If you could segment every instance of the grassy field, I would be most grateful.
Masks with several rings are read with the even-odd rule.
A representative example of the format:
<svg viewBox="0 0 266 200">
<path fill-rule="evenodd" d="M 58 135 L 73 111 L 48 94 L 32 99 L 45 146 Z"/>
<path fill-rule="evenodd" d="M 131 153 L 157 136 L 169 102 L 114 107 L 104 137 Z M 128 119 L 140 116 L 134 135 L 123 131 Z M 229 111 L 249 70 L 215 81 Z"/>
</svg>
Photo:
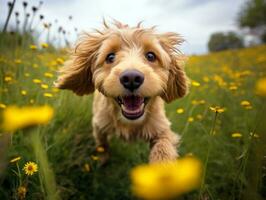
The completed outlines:
<svg viewBox="0 0 266 200">
<path fill-rule="evenodd" d="M 3 148 L 4 140 L 8 141 L 8 147 L 1 150 L 0 157 L 5 155 L 5 159 L 0 160 L 2 168 L 0 175 L 0 199 L 19 199 L 18 187 L 24 185 L 27 190 L 26 199 L 45 199 L 49 194 L 44 183 L 51 181 L 50 190 L 55 190 L 61 199 L 135 199 L 130 190 L 129 172 L 131 168 L 142 163 L 146 163 L 149 151 L 148 144 L 141 141 L 129 144 L 124 142 L 117 138 L 113 138 L 111 144 L 111 159 L 107 166 L 101 168 L 98 162 L 91 131 L 91 108 L 92 96 L 79 97 L 68 91 L 59 91 L 53 87 L 53 82 L 56 78 L 56 71 L 68 57 L 65 50 L 58 51 L 44 45 L 39 47 L 26 45 L 22 46 L 10 45 L 2 39 L 0 46 L 0 105 L 1 113 L 8 105 L 41 105 L 48 104 L 54 108 L 55 114 L 49 125 L 36 127 L 33 131 L 39 137 L 45 152 L 48 156 L 49 178 L 45 177 L 45 173 L 41 170 L 32 176 L 27 176 L 23 173 L 22 169 L 26 162 L 32 161 L 40 165 L 40 161 L 36 156 L 32 142 L 34 140 L 28 130 L 19 130 L 12 134 L 1 133 L 0 140 Z M 263 100 L 255 95 L 255 84 L 258 79 L 266 76 L 266 45 L 252 48 L 216 53 L 200 56 L 191 56 L 186 66 L 186 70 L 192 81 L 189 95 L 166 106 L 167 114 L 172 123 L 172 129 L 182 136 L 182 141 L 179 150 L 181 156 L 193 155 L 200 159 L 204 166 L 204 174 L 201 187 L 196 191 L 183 195 L 180 199 L 226 200 L 245 199 L 266 199 L 266 164 L 265 141 L 260 128 L 264 118 L 265 109 Z M 218 113 L 213 112 L 210 107 L 220 106 L 224 112 Z M 20 160 L 13 162 L 8 161 L 19 156 Z M 57 186 L 53 185 L 55 179 Z"/>
</svg>

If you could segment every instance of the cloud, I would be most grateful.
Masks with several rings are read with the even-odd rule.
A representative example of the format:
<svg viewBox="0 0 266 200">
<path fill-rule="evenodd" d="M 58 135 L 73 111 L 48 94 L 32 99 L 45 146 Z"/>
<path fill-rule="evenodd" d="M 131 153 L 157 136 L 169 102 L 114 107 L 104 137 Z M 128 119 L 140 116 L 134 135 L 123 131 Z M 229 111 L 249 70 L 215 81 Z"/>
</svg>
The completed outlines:
<svg viewBox="0 0 266 200">
<path fill-rule="evenodd" d="M 132 1 L 118 0 L 115 1 L 105 0 L 90 1 L 86 0 L 45 0 L 40 13 L 44 14 L 46 20 L 54 24 L 54 20 L 58 18 L 58 25 L 63 25 L 66 30 L 73 32 L 74 27 L 76 27 L 80 30 L 89 30 L 92 28 L 99 28 L 103 17 L 109 19 L 114 18 L 130 25 L 134 25 L 143 20 L 145 26 L 149 26 L 158 25 L 158 29 L 161 31 L 172 31 L 177 32 L 184 36 L 187 42 L 180 48 L 186 53 L 203 53 L 207 52 L 207 48 L 206 44 L 211 33 L 221 31 L 236 30 L 236 23 L 235 21 L 236 15 L 240 7 L 243 3 L 243 0 L 235 0 L 233 5 L 231 0 L 204 0 L 200 1 L 196 0 L 180 0 L 176 1 L 154 0 L 136 0 Z M 7 9 L 4 4 L 4 12 L 0 12 L 0 17 L 2 24 L 7 14 Z M 15 10 L 22 10 L 21 2 L 17 0 L 17 4 Z M 66 36 L 74 41 L 75 34 L 70 34 Z M 31 4 L 38 5 L 39 1 L 35 0 L 31 0 Z M 69 14 L 73 16 L 73 20 L 69 22 L 68 18 Z M 3 1 L 7 4 L 7 0 Z"/>
</svg>

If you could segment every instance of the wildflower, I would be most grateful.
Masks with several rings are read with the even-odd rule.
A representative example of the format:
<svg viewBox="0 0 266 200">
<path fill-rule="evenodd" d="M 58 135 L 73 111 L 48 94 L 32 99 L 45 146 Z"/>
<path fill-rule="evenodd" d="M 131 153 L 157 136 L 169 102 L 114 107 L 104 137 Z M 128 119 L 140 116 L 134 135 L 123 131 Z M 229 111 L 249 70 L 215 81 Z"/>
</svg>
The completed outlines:
<svg viewBox="0 0 266 200">
<path fill-rule="evenodd" d="M 9 162 L 12 163 L 19 161 L 21 158 L 19 155 L 18 157 L 16 157 L 10 160 Z"/>
<path fill-rule="evenodd" d="M 199 114 L 195 117 L 199 120 L 202 120 L 203 118 L 204 117 L 200 114 Z"/>
<path fill-rule="evenodd" d="M 132 189 L 134 194 L 139 197 L 145 199 L 169 199 L 178 196 L 183 193 L 188 192 L 198 187 L 200 183 L 201 179 L 202 169 L 202 164 L 196 159 L 190 156 L 176 161 L 162 163 L 158 163 L 145 165 L 141 165 L 134 168 L 131 172 Z"/>
<path fill-rule="evenodd" d="M 216 107 L 209 107 L 210 110 L 216 113 L 223 113 L 225 110 L 225 108 L 222 108 L 218 106 L 214 106 Z"/>
<path fill-rule="evenodd" d="M 54 87 L 53 89 L 52 87 L 52 91 L 55 93 L 59 92 L 59 89 Z"/>
<path fill-rule="evenodd" d="M 57 58 L 56 60 L 57 64 L 63 64 L 64 62 L 65 61 L 61 58 Z"/>
<path fill-rule="evenodd" d="M 265 98 L 266 94 L 266 77 L 259 79 L 256 84 L 255 90 L 256 94 L 260 96 L 264 96 Z"/>
<path fill-rule="evenodd" d="M 24 73 L 25 78 L 26 77 L 29 77 L 31 75 L 28 73 Z"/>
<path fill-rule="evenodd" d="M 183 108 L 179 108 L 175 111 L 179 114 L 180 114 L 184 113 L 184 109 Z"/>
<path fill-rule="evenodd" d="M 21 90 L 21 95 L 26 96 L 27 95 L 27 91 L 25 90 Z"/>
<path fill-rule="evenodd" d="M 45 97 L 49 97 L 49 98 L 53 97 L 53 94 L 51 93 L 44 93 L 43 96 Z"/>
<path fill-rule="evenodd" d="M 252 109 L 251 103 L 249 101 L 245 100 L 244 100 L 240 102 L 240 105 L 247 109 Z"/>
<path fill-rule="evenodd" d="M 26 106 L 21 108 L 19 108 L 15 106 L 11 106 L 6 108 L 3 112 L 3 121 L 2 128 L 6 131 L 8 132 L 15 131 L 18 129 L 40 124 L 47 124 L 51 119 L 53 115 L 53 110 L 52 108 L 48 106 L 30 107 Z"/>
<path fill-rule="evenodd" d="M 38 84 L 42 82 L 40 79 L 33 79 L 33 82 Z"/>
<path fill-rule="evenodd" d="M 44 76 L 49 78 L 53 78 L 51 77 L 55 76 L 51 73 L 47 72 L 43 74 L 45 75 Z"/>
<path fill-rule="evenodd" d="M 188 122 L 193 122 L 194 120 L 194 118 L 193 117 L 189 117 L 188 120 Z"/>
<path fill-rule="evenodd" d="M 4 79 L 5 82 L 9 82 L 12 81 L 12 77 L 10 76 L 5 76 Z"/>
<path fill-rule="evenodd" d="M 83 171 L 86 172 L 90 172 L 91 168 L 90 170 L 90 165 L 87 163 L 85 163 L 83 167 Z"/>
<path fill-rule="evenodd" d="M 37 46 L 35 45 L 30 45 L 30 49 L 35 50 L 37 49 Z"/>
<path fill-rule="evenodd" d="M 17 193 L 18 199 L 22 200 L 25 199 L 27 191 L 26 187 L 24 186 L 19 186 L 17 190 Z"/>
<path fill-rule="evenodd" d="M 191 84 L 192 86 L 199 87 L 200 85 L 200 83 L 195 81 L 192 81 Z"/>
<path fill-rule="evenodd" d="M 46 84 L 41 84 L 41 88 L 46 89 L 48 89 L 48 85 Z"/>
<path fill-rule="evenodd" d="M 14 60 L 15 64 L 21 64 L 23 62 L 19 59 L 16 59 Z"/>
<path fill-rule="evenodd" d="M 234 138 L 238 138 L 242 137 L 242 134 L 238 132 L 234 133 L 233 133 L 230 135 Z"/>
<path fill-rule="evenodd" d="M 229 87 L 229 91 L 230 90 L 234 91 L 238 89 L 238 87 L 234 85 L 232 85 Z"/>
<path fill-rule="evenodd" d="M 34 174 L 34 173 L 38 171 L 38 167 L 36 163 L 32 162 L 28 162 L 24 165 L 23 169 L 26 175 L 30 176 Z"/>
<path fill-rule="evenodd" d="M 91 155 L 92 160 L 96 161 L 99 160 L 99 157 L 94 155 Z"/>
<path fill-rule="evenodd" d="M 41 43 L 41 46 L 43 49 L 48 48 L 49 45 L 46 43 Z"/>
<path fill-rule="evenodd" d="M 102 146 L 98 146 L 96 149 L 97 152 L 99 153 L 103 153 L 105 150 Z"/>
<path fill-rule="evenodd" d="M 2 103 L 0 103 L 0 107 L 1 109 L 5 109 L 6 107 L 6 105 Z"/>
</svg>

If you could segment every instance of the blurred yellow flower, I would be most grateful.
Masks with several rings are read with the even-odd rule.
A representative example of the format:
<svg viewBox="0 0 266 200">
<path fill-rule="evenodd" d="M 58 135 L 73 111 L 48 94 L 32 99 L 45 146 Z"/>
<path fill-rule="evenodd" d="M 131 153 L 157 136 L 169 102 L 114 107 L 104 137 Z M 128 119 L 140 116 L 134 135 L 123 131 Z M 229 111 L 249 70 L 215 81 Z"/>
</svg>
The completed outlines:
<svg viewBox="0 0 266 200">
<path fill-rule="evenodd" d="M 252 109 L 251 103 L 249 101 L 245 100 L 244 100 L 240 102 L 240 105 L 247 109 Z"/>
<path fill-rule="evenodd" d="M 209 77 L 205 76 L 203 78 L 204 83 L 205 82 L 209 82 L 210 81 Z"/>
<path fill-rule="evenodd" d="M 132 189 L 134 194 L 138 197 L 145 199 L 170 199 L 197 188 L 200 185 L 202 173 L 202 165 L 200 161 L 192 157 L 187 157 L 175 161 L 162 163 L 158 163 L 138 166 L 132 169 L 131 173 Z"/>
<path fill-rule="evenodd" d="M 33 79 L 33 82 L 37 84 L 41 83 L 42 81 L 39 79 Z"/>
<path fill-rule="evenodd" d="M 9 162 L 12 163 L 19 161 L 21 158 L 19 155 L 18 157 L 16 157 L 10 160 Z"/>
<path fill-rule="evenodd" d="M 46 47 L 47 49 L 49 45 L 46 43 L 41 43 L 41 47 L 45 49 Z"/>
<path fill-rule="evenodd" d="M 35 45 L 30 45 L 30 49 L 35 50 L 37 49 L 37 46 Z"/>
<path fill-rule="evenodd" d="M 25 78 L 26 77 L 29 77 L 31 75 L 28 73 L 24 73 Z"/>
<path fill-rule="evenodd" d="M 184 109 L 183 108 L 179 108 L 175 111 L 179 114 L 180 114 L 184 113 Z"/>
<path fill-rule="evenodd" d="M 256 84 L 255 91 L 257 95 L 262 96 L 266 96 L 266 77 L 259 79 Z"/>
<path fill-rule="evenodd" d="M 99 157 L 94 155 L 91 155 L 92 160 L 96 161 L 99 160 Z"/>
<path fill-rule="evenodd" d="M 15 59 L 14 62 L 16 64 L 21 64 L 23 62 L 19 59 Z"/>
<path fill-rule="evenodd" d="M 0 103 L 0 107 L 1 109 L 5 109 L 6 107 L 6 105 L 2 103 Z"/>
<path fill-rule="evenodd" d="M 223 113 L 225 110 L 225 108 L 221 108 L 220 106 L 216 106 L 214 107 L 209 107 L 210 110 L 216 113 Z"/>
<path fill-rule="evenodd" d="M 101 146 L 98 146 L 96 149 L 97 152 L 102 153 L 106 150 Z"/>
<path fill-rule="evenodd" d="M 56 93 L 60 91 L 58 88 L 53 87 L 52 90 L 52 92 Z"/>
<path fill-rule="evenodd" d="M 17 190 L 17 193 L 18 199 L 22 200 L 26 198 L 26 195 L 27 191 L 26 187 L 22 186 L 19 186 Z"/>
<path fill-rule="evenodd" d="M 90 172 L 91 168 L 90 170 L 90 165 L 87 163 L 85 163 L 83 167 L 83 171 L 86 172 Z"/>
<path fill-rule="evenodd" d="M 12 81 L 12 77 L 10 76 L 5 76 L 4 79 L 5 82 L 9 82 Z"/>
<path fill-rule="evenodd" d="M 199 115 L 196 115 L 196 117 L 198 120 L 202 120 L 203 118 L 203 116 L 201 114 L 197 114 Z"/>
<path fill-rule="evenodd" d="M 25 90 L 21 90 L 21 95 L 26 96 L 27 95 L 27 91 Z"/>
<path fill-rule="evenodd" d="M 32 67 L 34 68 L 38 68 L 39 67 L 38 64 L 33 64 Z"/>
<path fill-rule="evenodd" d="M 57 64 L 64 64 L 64 59 L 60 58 L 57 58 L 56 60 Z"/>
<path fill-rule="evenodd" d="M 46 84 L 41 84 L 41 88 L 46 89 L 48 89 L 48 85 Z"/>
<path fill-rule="evenodd" d="M 44 76 L 49 78 L 53 78 L 51 77 L 55 76 L 51 73 L 47 72 L 43 74 L 45 75 Z"/>
<path fill-rule="evenodd" d="M 192 81 L 191 84 L 192 86 L 199 87 L 200 85 L 200 83 L 195 81 Z"/>
<path fill-rule="evenodd" d="M 4 131 L 10 132 L 15 131 L 22 128 L 29 127 L 34 125 L 43 124 L 47 124 L 51 119 L 53 115 L 53 110 L 50 106 L 30 107 L 26 106 L 21 108 L 19 108 L 15 106 L 11 106 L 6 108 L 3 112 L 3 120 L 2 127 Z"/>
<path fill-rule="evenodd" d="M 30 103 L 33 104 L 35 102 L 34 99 L 30 99 Z"/>
<path fill-rule="evenodd" d="M 233 91 L 238 89 L 238 87 L 234 85 L 232 85 L 229 87 L 230 88 L 228 89 Z"/>
<path fill-rule="evenodd" d="M 32 162 L 28 162 L 24 165 L 23 169 L 26 175 L 30 176 L 37 172 L 38 171 L 38 167 L 36 163 Z"/>
<path fill-rule="evenodd" d="M 44 95 L 43 93 L 44 97 L 49 97 L 49 98 L 53 97 L 53 94 L 51 93 L 44 93 Z"/>
<path fill-rule="evenodd" d="M 188 120 L 188 122 L 193 122 L 194 120 L 194 118 L 193 117 L 189 117 Z"/>
<path fill-rule="evenodd" d="M 242 134 L 238 132 L 234 133 L 233 132 L 231 136 L 234 138 L 238 138 L 242 137 Z"/>
</svg>

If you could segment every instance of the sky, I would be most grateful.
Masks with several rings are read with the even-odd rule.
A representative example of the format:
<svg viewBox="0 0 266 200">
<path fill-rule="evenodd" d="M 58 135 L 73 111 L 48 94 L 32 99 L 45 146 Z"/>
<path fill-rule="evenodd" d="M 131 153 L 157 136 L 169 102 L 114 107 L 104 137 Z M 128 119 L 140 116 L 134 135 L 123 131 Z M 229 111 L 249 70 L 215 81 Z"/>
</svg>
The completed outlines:
<svg viewBox="0 0 266 200">
<path fill-rule="evenodd" d="M 54 23 L 56 18 L 58 21 L 58 25 L 62 25 L 68 31 L 72 33 L 67 35 L 68 39 L 72 41 L 76 40 L 76 35 L 73 30 L 75 26 L 80 31 L 89 31 L 95 28 L 100 28 L 103 18 L 110 22 L 113 18 L 122 22 L 133 26 L 142 20 L 144 28 L 156 25 L 159 32 L 166 32 L 170 31 L 179 33 L 184 37 L 185 41 L 180 48 L 185 54 L 202 54 L 207 53 L 207 43 L 211 34 L 218 31 L 233 31 L 237 30 L 236 17 L 241 7 L 247 0 L 171 0 L 93 0 L 43 0 L 43 4 L 38 14 L 43 14 L 45 17 L 45 21 Z M 7 15 L 7 4 L 8 0 L 0 0 L 0 23 L 3 24 Z M 14 10 L 22 12 L 22 0 L 17 0 Z M 30 7 L 39 5 L 39 0 L 28 0 Z M 15 17 L 12 16 L 10 24 L 15 24 Z M 69 15 L 73 16 L 73 20 L 69 22 L 68 17 Z M 37 17 L 34 22 L 37 23 Z"/>
</svg>

